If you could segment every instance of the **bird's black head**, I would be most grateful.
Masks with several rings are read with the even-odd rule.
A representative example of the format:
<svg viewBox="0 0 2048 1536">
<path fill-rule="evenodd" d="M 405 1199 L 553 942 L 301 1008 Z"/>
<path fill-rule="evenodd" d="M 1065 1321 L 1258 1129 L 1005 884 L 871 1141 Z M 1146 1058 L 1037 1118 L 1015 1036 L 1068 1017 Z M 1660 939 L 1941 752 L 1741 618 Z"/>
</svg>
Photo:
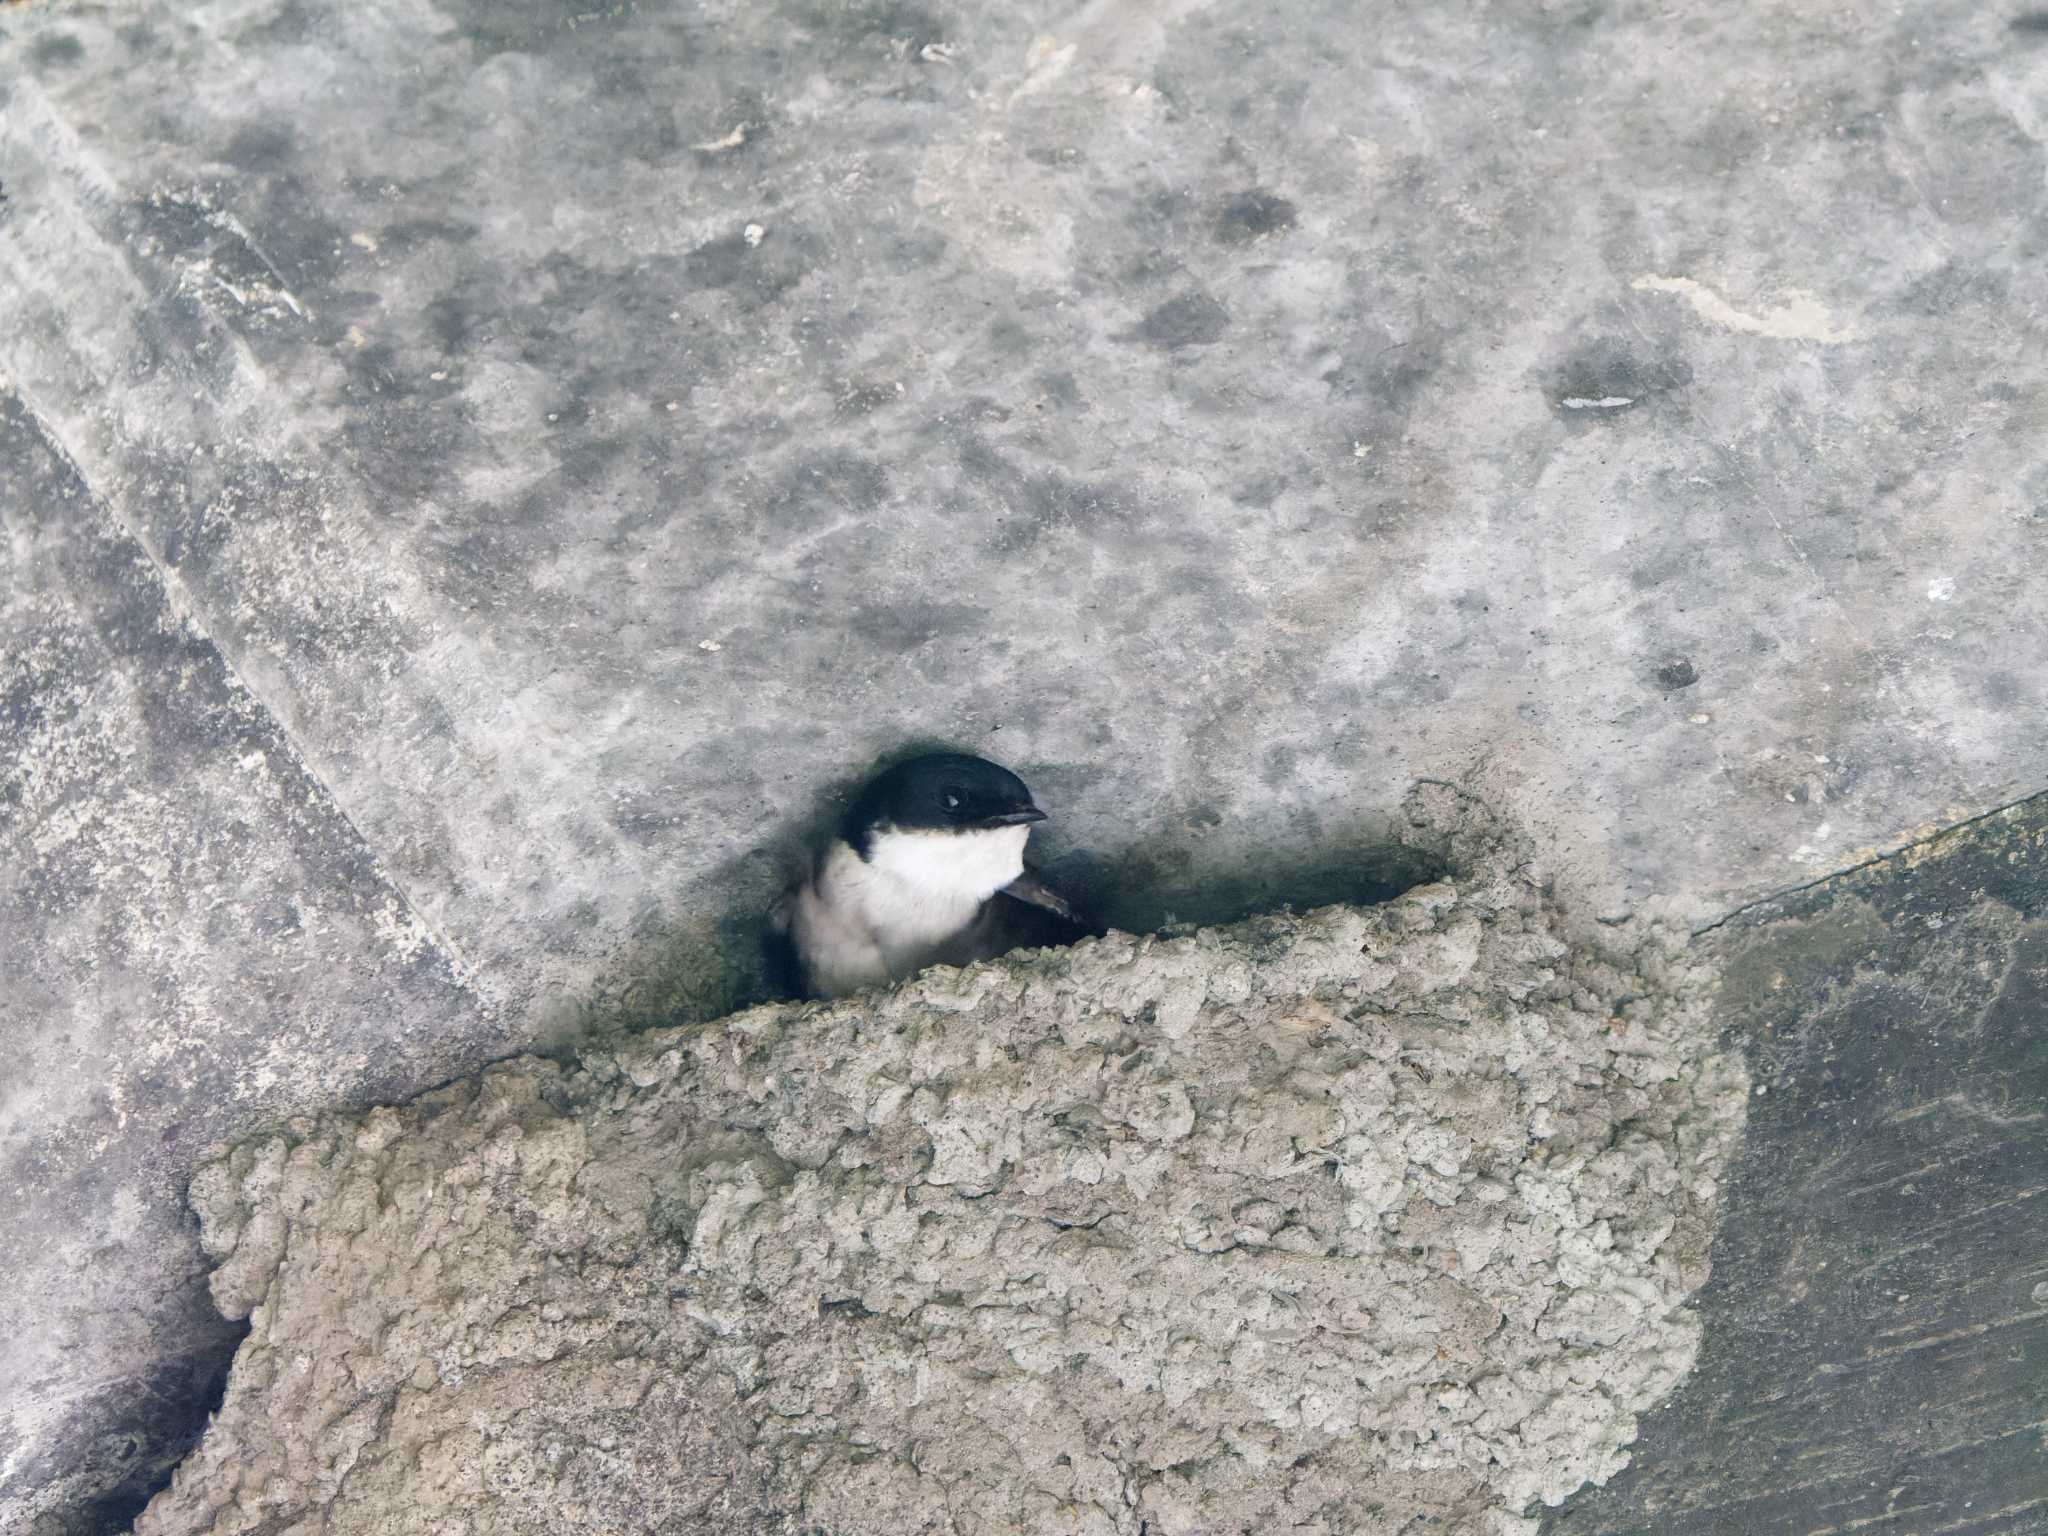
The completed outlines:
<svg viewBox="0 0 2048 1536">
<path fill-rule="evenodd" d="M 963 754 L 941 753 L 917 757 L 890 768 L 871 781 L 848 809 L 842 835 L 857 849 L 865 853 L 869 834 L 880 828 L 965 831 L 1026 824 L 1046 819 L 1020 778 L 993 762 Z"/>
</svg>

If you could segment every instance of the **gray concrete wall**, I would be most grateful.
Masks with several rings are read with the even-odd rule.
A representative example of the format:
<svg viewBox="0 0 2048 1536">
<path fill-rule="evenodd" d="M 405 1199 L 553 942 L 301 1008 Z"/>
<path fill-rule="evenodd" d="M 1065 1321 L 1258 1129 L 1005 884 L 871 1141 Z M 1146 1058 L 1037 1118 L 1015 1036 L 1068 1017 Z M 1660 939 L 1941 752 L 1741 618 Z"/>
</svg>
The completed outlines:
<svg viewBox="0 0 2048 1536">
<path fill-rule="evenodd" d="M 491 1056 L 603 1022 L 718 1013 L 754 986 L 745 935 L 828 793 L 905 738 L 941 739 L 1010 761 L 1042 792 L 1054 871 L 1126 925 L 1338 896 L 1376 876 L 1393 807 L 1418 776 L 1473 783 L 1543 838 L 1570 899 L 1609 917 L 1661 895 L 1704 919 L 2036 786 L 2048 734 L 2043 198 L 2048 29 L 2038 14 L 1956 3 L 1704 7 L 1283 5 L 351 5 L 225 0 L 170 8 L 33 3 L 0 9 L 0 518 L 4 518 L 3 1017 L 14 1061 L 0 1109 L 10 1277 L 0 1329 L 0 1519 L 129 1498 L 187 1426 L 218 1349 L 177 1195 L 199 1147 L 285 1112 L 403 1094 Z"/>
</svg>

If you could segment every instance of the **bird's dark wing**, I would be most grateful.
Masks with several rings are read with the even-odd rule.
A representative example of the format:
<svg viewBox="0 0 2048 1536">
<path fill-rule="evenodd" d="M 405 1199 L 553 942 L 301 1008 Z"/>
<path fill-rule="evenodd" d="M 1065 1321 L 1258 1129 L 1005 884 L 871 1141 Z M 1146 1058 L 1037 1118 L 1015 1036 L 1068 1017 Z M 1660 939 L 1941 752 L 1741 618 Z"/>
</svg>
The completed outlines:
<svg viewBox="0 0 2048 1536">
<path fill-rule="evenodd" d="M 1002 889 L 1001 894 L 1048 912 L 1085 932 L 1094 932 L 1094 928 L 1068 900 L 1046 882 L 1036 869 L 1027 864 L 1022 874 Z"/>
<path fill-rule="evenodd" d="M 792 932 L 792 907 L 795 894 L 793 890 L 777 901 L 765 919 L 762 931 L 763 979 L 772 996 L 783 999 L 808 997 L 808 988 Z"/>
<path fill-rule="evenodd" d="M 1099 936 L 1106 931 L 1046 880 L 1036 868 L 1027 864 L 1022 874 L 999 892 L 984 908 L 985 927 L 994 935 L 994 954 L 1017 948 L 1040 948 L 1070 945 L 1086 937 Z"/>
<path fill-rule="evenodd" d="M 940 950 L 937 963 L 962 966 L 1022 949 L 1039 949 L 1066 946 L 1102 932 L 1027 866 L 1025 873 L 985 902 L 973 922 Z"/>
</svg>

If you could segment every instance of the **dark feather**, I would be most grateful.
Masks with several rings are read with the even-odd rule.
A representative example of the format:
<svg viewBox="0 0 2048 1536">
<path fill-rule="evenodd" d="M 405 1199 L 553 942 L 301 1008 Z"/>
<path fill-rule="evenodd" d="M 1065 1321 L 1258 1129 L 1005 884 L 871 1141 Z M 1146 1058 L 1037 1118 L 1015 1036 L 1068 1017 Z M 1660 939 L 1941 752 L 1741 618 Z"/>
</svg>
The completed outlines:
<svg viewBox="0 0 2048 1536">
<path fill-rule="evenodd" d="M 979 957 L 990 957 L 1018 949 L 1063 946 L 1106 931 L 1088 918 L 1027 863 L 1025 871 L 988 902 L 975 926 L 980 936 Z"/>
<path fill-rule="evenodd" d="M 1065 897 L 1047 883 L 1036 869 L 1027 863 L 1023 873 L 1004 888 L 1000 894 L 1042 909 L 1084 933 L 1096 931 Z"/>
<path fill-rule="evenodd" d="M 789 893 L 779 900 L 769 913 L 762 930 L 763 980 L 772 997 L 801 999 L 809 996 L 809 990 L 791 930 L 790 909 L 793 893 Z"/>
</svg>

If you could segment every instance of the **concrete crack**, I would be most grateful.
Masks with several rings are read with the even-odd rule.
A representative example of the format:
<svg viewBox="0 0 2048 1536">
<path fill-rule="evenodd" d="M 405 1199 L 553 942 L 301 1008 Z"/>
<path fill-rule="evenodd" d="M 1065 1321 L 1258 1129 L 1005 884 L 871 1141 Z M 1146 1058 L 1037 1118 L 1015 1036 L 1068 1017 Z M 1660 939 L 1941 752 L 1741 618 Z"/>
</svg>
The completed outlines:
<svg viewBox="0 0 2048 1536">
<path fill-rule="evenodd" d="M 204 621 L 202 606 L 178 573 L 138 526 L 109 498 L 96 491 L 82 464 L 47 416 L 23 393 L 17 380 L 9 388 L 24 419 L 85 493 L 88 505 L 106 518 L 111 527 L 141 553 L 162 590 L 165 608 L 213 651 L 230 686 L 254 702 L 292 762 L 370 858 L 373 877 L 393 894 L 411 920 L 441 957 L 453 982 L 487 1014 L 493 1010 L 476 985 L 476 970 L 452 936 L 428 914 L 392 870 L 325 778 L 316 770 L 283 715 L 250 684 L 233 656 Z"/>
<path fill-rule="evenodd" d="M 1897 847 L 1821 876 L 1777 891 L 1738 906 L 1713 921 L 1690 930 L 1690 937 L 1696 939 L 1722 928 L 1744 914 L 1890 861 L 1916 849 L 1933 845 L 2007 812 L 2048 798 L 2048 790 L 2037 790 L 1940 829 L 1924 837 L 1913 839 Z"/>
</svg>

